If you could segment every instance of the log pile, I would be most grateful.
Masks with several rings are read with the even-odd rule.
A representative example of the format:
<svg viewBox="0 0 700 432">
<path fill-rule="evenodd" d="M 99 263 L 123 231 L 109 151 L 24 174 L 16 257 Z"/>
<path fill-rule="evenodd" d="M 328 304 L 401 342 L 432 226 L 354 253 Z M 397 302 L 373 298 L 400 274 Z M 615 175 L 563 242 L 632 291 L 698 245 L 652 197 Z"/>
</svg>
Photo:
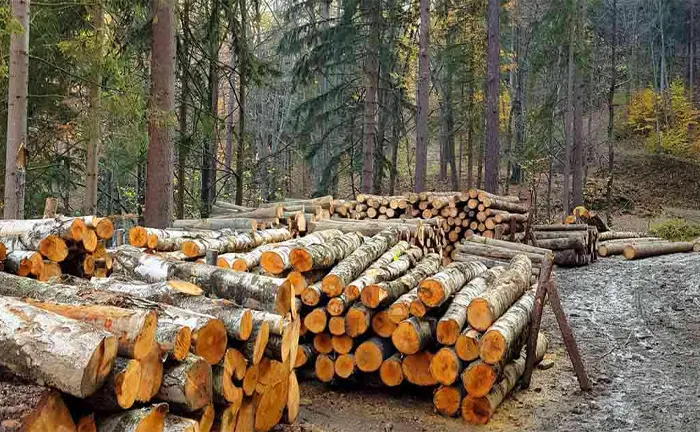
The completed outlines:
<svg viewBox="0 0 700 432">
<path fill-rule="evenodd" d="M 26 431 L 63 430 L 132 431 L 207 431 L 211 430 L 268 431 L 281 422 L 294 422 L 299 410 L 299 392 L 295 368 L 301 321 L 292 315 L 294 295 L 287 280 L 157 256 L 129 246 L 118 249 L 115 260 L 115 274 L 108 278 L 54 280 L 47 283 L 0 272 L 0 342 L 4 348 L 0 354 L 0 390 L 27 394 L 27 398 L 0 402 L 0 408 L 23 407 L 23 411 L 14 411 L 11 425 Z M 74 419 L 80 419 L 80 430 Z"/>
<path fill-rule="evenodd" d="M 433 388 L 435 408 L 443 415 L 461 416 L 470 423 L 485 423 L 514 386 L 517 379 L 523 372 L 525 358 L 519 354 L 525 343 L 536 290 L 531 285 L 533 265 L 527 253 L 517 252 L 490 269 L 480 261 L 455 262 L 443 267 L 441 256 L 435 253 L 423 253 L 422 249 L 381 231 L 342 260 L 319 282 L 309 284 L 301 293 L 303 328 L 295 364 L 310 371 L 316 379 L 325 382 L 352 380 L 361 383 L 378 374 L 383 386 L 396 387 L 404 382 Z M 327 251 L 325 261 L 318 252 L 306 251 L 301 262 L 306 270 L 335 260 L 336 255 Z M 537 353 L 539 360 L 544 356 L 547 344 L 545 337 L 540 335 Z"/>
<path fill-rule="evenodd" d="M 642 232 L 632 232 L 608 231 L 599 235 L 600 242 L 597 249 L 598 255 L 602 257 L 609 257 L 617 255 L 623 255 L 627 260 L 639 259 L 654 256 L 676 253 L 696 252 L 700 251 L 700 238 L 690 242 L 671 242 L 659 237 L 654 237 Z"/>
<path fill-rule="evenodd" d="M 45 219 L 15 220 L 0 221 L 0 256 L 5 272 L 45 281 L 51 278 L 65 274 L 86 278 L 108 276 L 112 270 L 112 257 L 106 248 L 106 242 L 113 237 L 114 227 L 111 219 L 92 216 L 73 218 L 59 216 Z"/>
<path fill-rule="evenodd" d="M 558 225 L 533 225 L 532 229 L 535 240 L 538 247 L 552 250 L 555 255 L 554 263 L 561 266 L 585 266 L 597 260 L 598 254 L 598 239 L 599 233 L 595 226 L 584 224 L 564 224 Z"/>
<path fill-rule="evenodd" d="M 358 220 L 388 221 L 396 219 L 410 219 L 437 220 L 435 224 L 443 231 L 446 239 L 443 254 L 445 258 L 445 264 L 451 262 L 451 255 L 455 246 L 461 239 L 473 235 L 499 239 L 509 237 L 511 233 L 522 232 L 527 221 L 529 208 L 517 197 L 496 195 L 472 188 L 465 192 L 433 192 L 411 193 L 401 196 L 382 196 L 359 194 L 351 201 L 336 201 L 335 206 L 335 213 L 341 217 Z"/>
</svg>

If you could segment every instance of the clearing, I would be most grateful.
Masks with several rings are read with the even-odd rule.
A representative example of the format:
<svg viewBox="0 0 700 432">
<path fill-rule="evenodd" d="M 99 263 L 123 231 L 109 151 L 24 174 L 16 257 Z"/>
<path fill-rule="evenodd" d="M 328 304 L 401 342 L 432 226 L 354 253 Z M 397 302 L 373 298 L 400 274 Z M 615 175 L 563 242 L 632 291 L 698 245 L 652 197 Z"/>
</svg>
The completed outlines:
<svg viewBox="0 0 700 432">
<path fill-rule="evenodd" d="M 605 258 L 585 268 L 556 269 L 556 278 L 566 313 L 573 328 L 595 390 L 587 394 L 580 391 L 551 311 L 547 307 L 542 328 L 551 339 L 547 358 L 554 359 L 554 367 L 545 371 L 535 370 L 531 390 L 517 393 L 504 402 L 487 426 L 468 426 L 458 419 L 443 418 L 433 412 L 431 394 L 424 389 L 408 386 L 392 391 L 382 389 L 370 390 L 348 384 L 332 387 L 308 380 L 302 387 L 302 410 L 296 425 L 284 427 L 283 431 L 306 432 L 335 432 L 502 431 L 511 430 L 532 431 L 695 431 L 700 420 L 700 359 L 696 353 L 700 348 L 700 254 L 678 254 L 627 262 L 620 258 Z"/>
</svg>

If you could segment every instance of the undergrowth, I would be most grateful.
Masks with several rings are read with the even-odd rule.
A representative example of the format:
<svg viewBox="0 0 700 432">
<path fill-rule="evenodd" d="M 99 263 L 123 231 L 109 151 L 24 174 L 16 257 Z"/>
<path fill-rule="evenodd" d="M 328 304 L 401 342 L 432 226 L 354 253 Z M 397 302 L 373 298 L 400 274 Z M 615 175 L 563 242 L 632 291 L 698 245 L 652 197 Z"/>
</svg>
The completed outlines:
<svg viewBox="0 0 700 432">
<path fill-rule="evenodd" d="M 666 221 L 651 225 L 650 234 L 672 241 L 686 241 L 696 239 L 700 236 L 700 224 L 694 224 L 682 219 L 671 219 Z"/>
</svg>

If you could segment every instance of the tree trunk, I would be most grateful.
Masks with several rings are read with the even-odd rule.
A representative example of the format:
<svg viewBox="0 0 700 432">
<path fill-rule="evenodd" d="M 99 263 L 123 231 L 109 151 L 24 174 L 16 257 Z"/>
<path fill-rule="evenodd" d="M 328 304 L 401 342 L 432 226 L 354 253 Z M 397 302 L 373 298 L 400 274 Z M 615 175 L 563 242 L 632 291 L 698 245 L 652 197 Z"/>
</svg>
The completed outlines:
<svg viewBox="0 0 700 432">
<path fill-rule="evenodd" d="M 427 151 L 429 142 L 428 127 L 429 103 L 430 81 L 430 70 L 428 53 L 429 49 L 429 30 L 430 2 L 427 0 L 420 0 L 419 4 L 420 12 L 419 47 L 419 51 L 418 55 L 419 61 L 418 79 L 416 99 L 417 108 L 416 121 L 416 152 L 414 182 L 413 188 L 415 192 L 421 192 L 425 190 L 425 185 L 427 170 Z"/>
<path fill-rule="evenodd" d="M 239 111 L 238 134 L 238 142 L 236 156 L 236 188 L 235 203 L 240 206 L 243 201 L 243 179 L 245 143 L 245 136 L 246 132 L 245 125 L 245 113 L 246 91 L 249 68 L 247 60 L 248 56 L 247 39 L 247 13 L 246 0 L 239 0 L 240 14 L 240 33 L 238 40 L 237 52 L 239 64 L 239 83 L 238 106 Z"/>
<path fill-rule="evenodd" d="M 156 397 L 158 399 L 180 407 L 187 411 L 194 411 L 205 407 L 212 399 L 212 373 L 211 368 L 203 358 L 190 355 L 183 362 L 170 365 L 166 365 L 163 375 L 163 381 Z"/>
<path fill-rule="evenodd" d="M 521 355 L 518 359 L 509 364 L 504 368 L 502 380 L 492 388 L 490 392 L 485 396 L 479 397 L 468 396 L 463 399 L 461 406 L 462 419 L 471 424 L 486 424 L 495 411 L 498 407 L 512 390 L 523 373 L 525 368 L 525 356 Z M 546 352 L 548 343 L 546 337 L 540 333 L 537 339 L 536 360 L 541 360 Z"/>
<path fill-rule="evenodd" d="M 27 104 L 30 9 L 30 0 L 11 0 L 11 17 L 21 25 L 21 31 L 10 33 L 8 97 L 8 117 L 5 174 L 4 219 L 24 219 L 24 207 L 27 146 Z"/>
<path fill-rule="evenodd" d="M 378 168 L 374 166 L 375 158 L 375 148 L 382 143 L 377 143 L 376 126 L 379 67 L 380 32 L 379 23 L 381 18 L 379 0 L 363 0 L 362 7 L 367 23 L 369 38 L 367 45 L 367 52 L 364 67 L 365 94 L 364 111 L 364 125 L 361 191 L 367 193 L 373 192 L 374 170 Z"/>
<path fill-rule="evenodd" d="M 146 431 L 162 432 L 164 429 L 165 420 L 168 409 L 168 404 L 164 403 L 159 403 L 150 407 L 121 412 L 113 415 L 103 420 L 97 422 L 97 432 L 135 432 Z"/>
<path fill-rule="evenodd" d="M 615 135 L 614 127 L 615 109 L 614 102 L 617 80 L 617 0 L 613 0 L 612 7 L 611 56 L 610 60 L 611 64 L 611 72 L 610 85 L 608 95 L 608 126 L 607 130 L 608 148 L 608 176 L 606 194 L 606 220 L 608 225 L 612 225 L 612 199 L 614 180 Z M 691 20 L 691 26 L 695 25 Z"/>
<path fill-rule="evenodd" d="M 577 9 L 572 12 L 569 21 L 569 29 L 570 35 L 569 39 L 567 91 L 567 98 L 566 109 L 564 114 L 565 128 L 565 132 L 564 159 L 562 191 L 563 214 L 562 219 L 569 215 L 571 208 L 570 202 L 571 156 L 574 144 L 574 91 L 576 72 L 575 56 L 576 52 L 575 46 L 576 42 L 577 16 Z"/>
<path fill-rule="evenodd" d="M 64 402 L 60 393 L 54 390 L 22 381 L 10 374 L 2 373 L 0 377 L 0 394 L 4 395 L 0 400 L 0 410 L 3 419 L 0 423 L 5 431 L 9 432 L 16 431 L 31 432 L 60 431 L 71 432 L 76 431 L 76 426 L 71 418 L 71 414 Z"/>
<path fill-rule="evenodd" d="M 111 369 L 117 352 L 117 339 L 109 333 L 97 329 L 88 324 L 66 318 L 43 310 L 9 297 L 0 297 L 0 343 L 4 348 L 0 353 L 0 364 L 21 377 L 46 384 L 77 397 L 83 398 L 92 394 L 103 384 Z M 62 350 L 56 350 L 55 346 L 60 346 Z"/>
<path fill-rule="evenodd" d="M 522 347 L 520 343 L 522 338 L 521 335 L 527 331 L 535 301 L 535 293 L 536 289 L 532 289 L 527 292 L 510 307 L 488 330 L 481 339 L 481 344 L 480 354 L 481 360 L 489 364 L 494 364 L 507 361 L 519 352 Z"/>
<path fill-rule="evenodd" d="M 364 238 L 359 234 L 354 232 L 345 234 L 339 237 L 333 238 L 324 243 L 313 244 L 305 246 L 299 245 L 291 250 L 289 259 L 292 266 L 296 271 L 305 272 L 317 269 L 330 268 L 349 255 L 363 244 Z"/>
<path fill-rule="evenodd" d="M 91 77 L 92 81 L 89 86 L 89 93 L 90 105 L 87 122 L 87 145 L 86 178 L 85 182 L 86 186 L 84 209 L 84 214 L 96 214 L 98 201 L 98 170 L 100 131 L 101 109 L 101 85 L 102 77 L 101 70 L 103 38 L 104 12 L 101 4 L 96 4 L 91 8 L 92 16 L 92 22 L 95 34 L 95 45 L 98 49 L 96 57 L 92 59 L 92 65 L 93 73 Z"/>
<path fill-rule="evenodd" d="M 572 207 L 583 206 L 583 185 L 584 145 L 583 120 L 583 94 L 585 84 L 581 68 L 576 67 L 575 78 L 573 125 L 573 158 L 572 181 Z M 585 37 L 585 15 L 585 11 L 583 2 L 577 0 L 577 41 L 583 41 Z"/>
<path fill-rule="evenodd" d="M 151 70 L 152 77 L 149 123 L 149 143 L 147 157 L 146 193 L 144 219 L 147 226 L 162 228 L 169 226 L 172 220 L 173 188 L 172 182 L 174 161 L 173 148 L 173 140 L 174 132 L 171 117 L 174 117 L 175 97 L 176 48 L 175 43 L 175 5 L 173 0 L 153 0 L 152 5 L 153 12 Z"/>
<path fill-rule="evenodd" d="M 649 257 L 677 253 L 700 252 L 700 243 L 688 242 L 673 242 L 669 243 L 657 242 L 651 243 L 635 244 L 627 245 L 624 249 L 623 254 L 626 259 L 629 260 L 639 259 Z"/>
<path fill-rule="evenodd" d="M 484 190 L 493 193 L 498 193 L 499 167 L 500 158 L 499 129 L 499 83 L 500 79 L 499 22 L 500 2 L 496 0 L 488 0 L 487 20 L 488 30 L 486 99 L 486 140 L 485 179 Z"/>
<path fill-rule="evenodd" d="M 439 321 L 436 328 L 436 340 L 443 345 L 453 345 L 457 342 L 461 332 L 466 322 L 466 312 L 471 300 L 480 295 L 488 289 L 505 269 L 501 267 L 497 267 L 485 271 L 465 285 L 456 293 L 450 305 L 445 313 Z"/>
<path fill-rule="evenodd" d="M 530 260 L 526 257 L 522 255 L 518 255 L 512 260 L 508 270 L 499 277 L 492 288 L 479 297 L 473 299 L 467 309 L 467 319 L 470 326 L 479 331 L 486 331 L 525 291 L 529 286 L 532 269 Z"/>
<path fill-rule="evenodd" d="M 486 266 L 478 262 L 471 262 L 463 263 L 455 262 L 440 272 L 422 281 L 419 286 L 418 293 L 420 299 L 427 307 L 437 307 L 443 304 L 466 283 L 477 277 L 481 273 L 487 270 Z"/>
</svg>

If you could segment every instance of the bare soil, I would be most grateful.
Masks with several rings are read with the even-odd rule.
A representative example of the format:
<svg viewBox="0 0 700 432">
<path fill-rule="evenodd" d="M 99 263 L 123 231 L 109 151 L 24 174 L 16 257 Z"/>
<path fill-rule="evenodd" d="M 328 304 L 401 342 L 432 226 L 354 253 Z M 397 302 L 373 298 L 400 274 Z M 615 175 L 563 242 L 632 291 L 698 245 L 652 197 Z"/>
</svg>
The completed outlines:
<svg viewBox="0 0 700 432">
<path fill-rule="evenodd" d="M 580 391 L 551 312 L 547 308 L 542 328 L 550 338 L 548 357 L 555 362 L 550 370 L 535 370 L 530 390 L 514 393 L 498 410 L 487 427 L 466 426 L 461 420 L 440 417 L 432 411 L 432 390 L 407 386 L 393 391 L 379 388 L 368 388 L 368 383 L 342 383 L 330 386 L 308 381 L 302 384 L 302 410 L 296 425 L 283 427 L 284 431 L 305 432 L 468 431 L 472 430 L 507 431 L 697 431 L 700 420 L 700 357 L 700 254 L 679 254 L 629 262 L 618 258 L 603 259 L 585 268 L 556 270 L 557 285 L 595 389 L 587 394 Z"/>
</svg>

